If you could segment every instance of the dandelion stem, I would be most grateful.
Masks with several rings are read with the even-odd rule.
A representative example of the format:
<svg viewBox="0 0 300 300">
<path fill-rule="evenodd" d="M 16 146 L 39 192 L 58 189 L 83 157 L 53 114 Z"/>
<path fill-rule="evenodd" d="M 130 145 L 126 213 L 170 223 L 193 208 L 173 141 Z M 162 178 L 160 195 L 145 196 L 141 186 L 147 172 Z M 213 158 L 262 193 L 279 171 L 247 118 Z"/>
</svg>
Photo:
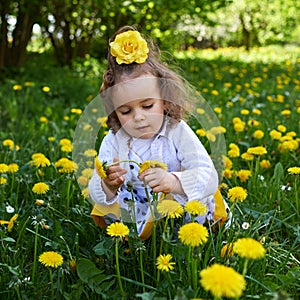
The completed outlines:
<svg viewBox="0 0 300 300">
<path fill-rule="evenodd" d="M 295 191 L 295 195 L 296 209 L 297 213 L 299 213 L 299 202 L 298 195 L 297 182 L 297 178 L 295 178 L 295 184 L 294 182 Z"/>
<path fill-rule="evenodd" d="M 37 223 L 35 230 L 36 228 L 35 232 L 35 236 L 34 249 L 33 267 L 32 276 L 32 281 L 34 284 L 35 280 L 36 267 L 37 261 L 37 251 L 38 235 L 38 226 L 39 226 Z"/>
<path fill-rule="evenodd" d="M 144 276 L 143 261 L 143 255 L 142 250 L 138 251 L 140 252 L 139 254 L 140 262 L 141 276 L 142 282 L 144 286 L 145 281 L 144 283 Z M 143 292 L 145 293 L 145 288 L 143 285 Z"/>
<path fill-rule="evenodd" d="M 51 299 L 53 300 L 54 298 L 54 289 L 53 280 L 53 276 L 51 267 L 49 268 L 49 272 L 51 287 Z"/>
<path fill-rule="evenodd" d="M 70 195 L 71 183 L 71 179 L 68 179 L 67 188 L 67 206 L 66 210 L 67 212 L 67 216 L 69 216 L 69 212 L 70 200 Z"/>
<path fill-rule="evenodd" d="M 191 262 L 192 248 L 193 247 L 189 246 L 188 252 L 187 265 L 188 279 L 188 283 L 190 286 L 191 282 Z"/>
<path fill-rule="evenodd" d="M 243 269 L 242 275 L 245 276 L 247 271 L 248 264 L 249 260 L 247 259 L 245 259 Z"/>
<path fill-rule="evenodd" d="M 162 249 L 164 241 L 164 240 L 163 238 L 167 228 L 168 220 L 169 218 L 167 217 L 165 221 L 163 230 L 162 235 L 162 237 L 160 245 L 159 255 L 162 254 Z"/>
<path fill-rule="evenodd" d="M 197 260 L 192 257 L 191 261 L 192 265 L 191 268 L 192 266 L 192 286 L 195 291 L 197 288 L 198 275 L 197 270 Z"/>
<path fill-rule="evenodd" d="M 125 294 L 123 288 L 120 274 L 119 259 L 118 247 L 119 239 L 116 239 L 115 248 L 115 252 L 116 268 L 117 276 L 120 290 L 121 292 L 122 298 L 125 298 Z"/>
</svg>

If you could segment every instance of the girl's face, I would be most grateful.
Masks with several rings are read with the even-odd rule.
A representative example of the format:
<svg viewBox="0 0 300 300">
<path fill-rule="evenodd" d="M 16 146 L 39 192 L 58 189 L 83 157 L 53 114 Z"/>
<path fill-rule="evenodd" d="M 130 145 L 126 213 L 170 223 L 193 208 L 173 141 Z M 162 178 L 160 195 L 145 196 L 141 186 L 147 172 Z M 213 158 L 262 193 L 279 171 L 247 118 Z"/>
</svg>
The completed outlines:
<svg viewBox="0 0 300 300">
<path fill-rule="evenodd" d="M 116 109 L 116 113 L 121 124 L 125 131 L 132 136 L 137 138 L 148 139 L 153 137 L 157 133 L 158 133 L 163 123 L 164 115 L 164 105 L 163 100 L 157 99 L 147 98 L 140 100 L 135 100 L 127 103 L 121 106 Z"/>
</svg>

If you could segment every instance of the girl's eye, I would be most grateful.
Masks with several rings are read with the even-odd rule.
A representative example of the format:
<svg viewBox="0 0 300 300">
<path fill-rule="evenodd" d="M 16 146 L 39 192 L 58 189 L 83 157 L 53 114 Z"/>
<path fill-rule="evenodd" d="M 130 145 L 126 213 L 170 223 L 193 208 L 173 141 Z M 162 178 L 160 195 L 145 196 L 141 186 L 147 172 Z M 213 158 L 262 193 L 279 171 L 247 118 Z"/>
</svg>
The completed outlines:
<svg viewBox="0 0 300 300">
<path fill-rule="evenodd" d="M 121 111 L 120 113 L 123 115 L 129 114 L 130 112 L 130 110 L 125 110 L 127 111 Z"/>
<path fill-rule="evenodd" d="M 151 104 L 144 105 L 143 108 L 145 109 L 149 109 L 153 107 L 153 106 L 152 102 Z"/>
</svg>

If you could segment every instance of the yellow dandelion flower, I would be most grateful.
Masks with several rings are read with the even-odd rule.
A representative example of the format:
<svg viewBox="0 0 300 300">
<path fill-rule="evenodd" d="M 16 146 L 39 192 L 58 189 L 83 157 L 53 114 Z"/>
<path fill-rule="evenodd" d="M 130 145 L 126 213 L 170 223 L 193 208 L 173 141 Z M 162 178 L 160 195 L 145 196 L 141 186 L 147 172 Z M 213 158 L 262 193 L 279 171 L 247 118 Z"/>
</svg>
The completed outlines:
<svg viewBox="0 0 300 300">
<path fill-rule="evenodd" d="M 247 151 L 249 154 L 262 156 L 263 155 L 267 153 L 267 151 L 265 147 L 261 146 L 256 146 L 258 147 L 251 147 L 247 149 Z"/>
<path fill-rule="evenodd" d="M 300 173 L 300 167 L 289 167 L 291 168 L 287 168 L 289 169 L 287 170 L 289 174 L 294 175 L 299 175 Z"/>
<path fill-rule="evenodd" d="M 206 214 L 207 210 L 207 206 L 201 202 L 197 200 L 190 200 L 192 201 L 188 201 L 185 205 L 185 211 L 190 214 L 193 215 L 197 215 L 204 216 Z"/>
<path fill-rule="evenodd" d="M 219 94 L 220 93 L 216 90 L 212 90 L 211 93 L 213 95 L 218 96 Z"/>
<path fill-rule="evenodd" d="M 30 164 L 36 167 L 43 167 L 50 166 L 50 161 L 44 154 L 40 153 L 36 153 L 34 154 L 33 154 L 31 158 L 32 158 L 32 162 L 31 160 Z"/>
<path fill-rule="evenodd" d="M 216 141 L 216 137 L 215 134 L 211 133 L 213 132 L 207 131 L 206 136 L 209 141 L 215 142 Z"/>
<path fill-rule="evenodd" d="M 64 138 L 60 140 L 59 143 L 60 146 L 68 146 L 72 144 L 70 140 L 66 138 Z"/>
<path fill-rule="evenodd" d="M 234 255 L 233 247 L 233 243 L 228 243 L 222 246 L 224 247 L 221 248 L 221 252 L 220 254 L 222 258 L 227 258 Z"/>
<path fill-rule="evenodd" d="M 241 182 L 244 182 L 248 180 L 251 175 L 251 171 L 249 170 L 240 170 L 237 172 L 237 176 Z"/>
<path fill-rule="evenodd" d="M 219 107 L 215 107 L 214 110 L 215 113 L 220 114 L 222 111 L 223 110 Z"/>
<path fill-rule="evenodd" d="M 180 227 L 179 231 L 178 232 L 178 237 L 183 244 L 189 246 L 195 247 L 203 244 L 207 242 L 208 236 L 208 229 L 201 224 L 192 222 L 193 223 L 188 223 Z"/>
<path fill-rule="evenodd" d="M 232 123 L 235 124 L 239 123 L 243 123 L 243 121 L 239 118 L 241 117 L 235 117 L 232 119 Z"/>
<path fill-rule="evenodd" d="M 239 112 L 243 115 L 248 115 L 250 113 L 249 110 L 245 109 L 243 109 Z"/>
<path fill-rule="evenodd" d="M 77 183 L 78 182 L 80 186 L 87 186 L 89 181 L 89 180 L 88 178 L 83 176 L 79 176 L 77 179 Z"/>
<path fill-rule="evenodd" d="M 158 256 L 156 260 L 157 269 L 163 271 L 169 272 L 169 271 L 174 269 L 175 262 L 171 262 L 172 256 L 173 255 L 168 254 L 166 255 L 162 254 Z"/>
<path fill-rule="evenodd" d="M 14 91 L 22 90 L 22 85 L 14 85 L 13 88 Z"/>
<path fill-rule="evenodd" d="M 34 185 L 32 189 L 32 191 L 36 194 L 46 194 L 49 190 L 50 189 L 48 184 L 47 184 L 43 182 L 41 182 L 34 184 Z"/>
<path fill-rule="evenodd" d="M 297 133 L 293 131 L 289 131 L 291 132 L 287 132 L 286 135 L 286 136 L 295 137 L 297 136 Z"/>
<path fill-rule="evenodd" d="M 234 143 L 230 143 L 229 148 L 231 149 L 228 152 L 228 156 L 233 158 L 234 157 L 239 157 L 240 155 L 240 151 L 239 147 L 235 144 Z"/>
<path fill-rule="evenodd" d="M 87 168 L 82 170 L 81 175 L 87 178 L 91 178 L 93 174 L 93 169 L 91 168 Z"/>
<path fill-rule="evenodd" d="M 225 157 L 225 168 L 227 169 L 231 169 L 233 164 L 231 159 L 227 157 Z"/>
<path fill-rule="evenodd" d="M 77 108 L 72 108 L 71 110 L 71 114 L 72 113 L 79 115 L 82 114 L 82 110 Z"/>
<path fill-rule="evenodd" d="M 90 197 L 89 189 L 87 188 L 86 188 L 82 190 L 81 195 L 86 199 Z"/>
<path fill-rule="evenodd" d="M 210 291 L 213 296 L 219 298 L 223 297 L 232 298 L 239 298 L 242 294 L 246 287 L 246 282 L 243 276 L 237 272 L 233 268 L 218 264 L 213 264 L 212 266 L 208 267 L 200 272 L 200 278 L 201 276 L 200 282 L 202 286 L 206 291 Z"/>
<path fill-rule="evenodd" d="M 263 160 L 260 162 L 260 166 L 264 169 L 267 169 L 271 167 L 271 164 L 269 160 Z"/>
<path fill-rule="evenodd" d="M 3 177 L 0 176 L 0 185 L 3 185 L 7 183 L 7 178 Z"/>
<path fill-rule="evenodd" d="M 63 264 L 63 256 L 56 252 L 52 251 L 42 253 L 39 257 L 39 262 L 46 266 L 47 267 L 57 268 Z"/>
<path fill-rule="evenodd" d="M 45 116 L 41 116 L 43 117 L 40 117 L 40 122 L 46 124 L 48 124 L 49 121 L 48 120 Z"/>
<path fill-rule="evenodd" d="M 234 175 L 234 171 L 230 169 L 228 169 L 226 168 L 223 172 L 223 176 L 229 179 L 233 177 Z"/>
<path fill-rule="evenodd" d="M 264 257 L 265 255 L 266 250 L 265 249 L 261 243 L 252 238 L 239 238 L 234 244 L 233 249 L 234 253 L 238 254 L 241 258 L 242 257 L 249 259 L 259 259 Z"/>
<path fill-rule="evenodd" d="M 286 126 L 282 125 L 278 125 L 277 128 L 277 130 L 283 133 L 285 133 L 287 129 Z"/>
<path fill-rule="evenodd" d="M 0 173 L 4 173 L 8 172 L 9 169 L 7 164 L 1 163 L 0 166 Z"/>
<path fill-rule="evenodd" d="M 165 164 L 158 161 L 150 160 L 146 161 L 145 161 L 141 164 L 139 172 L 139 175 L 144 172 L 144 171 L 148 169 L 153 168 L 159 167 L 162 168 L 162 169 L 167 171 L 168 170 L 168 166 Z"/>
<path fill-rule="evenodd" d="M 205 112 L 205 110 L 201 108 L 197 108 L 196 111 L 198 114 L 204 114 Z"/>
<path fill-rule="evenodd" d="M 207 136 L 206 135 L 206 131 L 203 129 L 197 129 L 196 132 L 196 134 L 200 136 L 201 137 Z"/>
<path fill-rule="evenodd" d="M 53 142 L 57 139 L 55 137 L 51 136 L 49 137 L 48 138 L 49 143 L 50 142 Z"/>
<path fill-rule="evenodd" d="M 55 167 L 57 167 L 60 174 L 61 173 L 71 173 L 77 170 L 78 169 L 78 165 L 73 161 L 67 158 L 62 158 L 55 162 Z"/>
<path fill-rule="evenodd" d="M 287 116 L 287 117 L 291 115 L 291 111 L 287 109 L 282 111 L 281 110 L 281 115 L 286 116 Z"/>
<path fill-rule="evenodd" d="M 88 149 L 84 151 L 84 156 L 89 157 L 95 157 L 97 155 L 97 151 L 93 149 Z"/>
<path fill-rule="evenodd" d="M 245 126 L 244 123 L 235 123 L 234 125 L 234 129 L 236 132 L 240 132 L 244 131 Z"/>
<path fill-rule="evenodd" d="M 264 132 L 261 130 L 257 130 L 253 133 L 253 137 L 256 139 L 262 139 L 264 136 Z"/>
<path fill-rule="evenodd" d="M 65 145 L 61 147 L 61 151 L 68 153 L 72 152 L 73 148 L 73 146 L 71 145 Z"/>
<path fill-rule="evenodd" d="M 184 212 L 183 208 L 181 204 L 174 200 L 170 200 L 166 199 L 167 200 L 162 200 L 157 206 L 157 210 L 162 216 L 170 218 L 178 218 L 182 216 Z"/>
<path fill-rule="evenodd" d="M 281 136 L 282 138 L 282 133 L 274 129 L 275 130 L 271 130 L 269 134 L 273 140 L 280 140 Z"/>
<path fill-rule="evenodd" d="M 228 190 L 228 191 L 227 195 L 231 202 L 243 202 L 247 197 L 247 190 L 242 187 L 237 186 Z"/>
<path fill-rule="evenodd" d="M 18 218 L 18 214 L 14 214 L 10 219 L 9 221 L 4 220 L 0 220 L 0 225 L 8 225 L 7 228 L 8 232 L 11 232 L 12 229 L 17 218 Z"/>
<path fill-rule="evenodd" d="M 8 172 L 13 173 L 14 173 L 18 172 L 19 168 L 18 164 L 14 163 L 12 163 L 8 165 Z"/>
<path fill-rule="evenodd" d="M 242 154 L 241 157 L 242 159 L 247 160 L 249 161 L 254 159 L 254 155 L 247 152 L 246 152 Z"/>
<path fill-rule="evenodd" d="M 10 139 L 5 139 L 7 140 L 3 140 L 2 145 L 3 143 L 3 146 L 7 147 L 11 150 L 14 150 L 14 141 Z"/>
<path fill-rule="evenodd" d="M 47 206 L 44 200 L 38 199 L 37 198 L 35 204 L 39 206 Z"/>
<path fill-rule="evenodd" d="M 257 109 L 254 109 L 252 110 L 253 114 L 260 115 L 261 115 L 261 110 Z"/>
<path fill-rule="evenodd" d="M 112 237 L 118 237 L 122 238 L 126 237 L 129 233 L 129 229 L 128 226 L 120 222 L 114 222 L 108 226 L 106 230 L 108 235 Z"/>
<path fill-rule="evenodd" d="M 44 86 L 43 88 L 42 86 L 42 91 L 46 93 L 49 93 L 50 91 L 50 87 L 46 86 Z"/>
<path fill-rule="evenodd" d="M 260 124 L 261 123 L 256 120 L 252 119 L 250 119 L 247 123 L 248 125 L 254 127 L 258 127 Z"/>
<path fill-rule="evenodd" d="M 104 162 L 105 163 L 100 162 L 99 158 L 96 156 L 94 160 L 94 166 L 97 173 L 100 177 L 100 178 L 105 179 L 107 177 L 106 170 L 106 163 Z"/>
</svg>

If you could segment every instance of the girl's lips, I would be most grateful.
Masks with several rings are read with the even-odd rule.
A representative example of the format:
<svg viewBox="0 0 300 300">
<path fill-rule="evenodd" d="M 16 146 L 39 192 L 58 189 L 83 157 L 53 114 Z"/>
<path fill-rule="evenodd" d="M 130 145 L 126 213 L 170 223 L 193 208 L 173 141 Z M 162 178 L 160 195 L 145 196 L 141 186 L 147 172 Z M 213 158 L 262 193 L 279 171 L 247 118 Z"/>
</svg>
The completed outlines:
<svg viewBox="0 0 300 300">
<path fill-rule="evenodd" d="M 137 127 L 136 130 L 143 130 L 148 128 L 150 126 L 139 126 L 141 127 Z"/>
</svg>

